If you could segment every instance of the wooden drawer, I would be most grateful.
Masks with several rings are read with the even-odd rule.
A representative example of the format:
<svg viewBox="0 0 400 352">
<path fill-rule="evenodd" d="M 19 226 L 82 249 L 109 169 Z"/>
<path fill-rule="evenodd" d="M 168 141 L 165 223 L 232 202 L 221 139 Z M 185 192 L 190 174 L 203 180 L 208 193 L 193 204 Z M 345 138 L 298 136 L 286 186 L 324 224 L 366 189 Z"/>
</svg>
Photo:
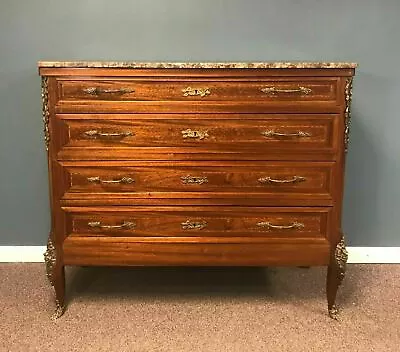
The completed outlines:
<svg viewBox="0 0 400 352">
<path fill-rule="evenodd" d="M 236 162 L 176 162 L 172 163 L 161 162 L 56 162 L 55 168 L 60 168 L 63 175 L 64 184 L 63 199 L 102 198 L 142 198 L 146 199 L 163 198 L 205 198 L 209 199 L 225 197 L 232 198 L 243 196 L 241 193 L 259 198 L 312 199 L 320 199 L 331 200 L 333 186 L 332 182 L 333 162 L 266 162 L 262 163 Z"/>
<path fill-rule="evenodd" d="M 162 238 L 102 237 L 88 236 L 86 237 L 70 236 L 63 242 L 63 260 L 66 265 L 157 265 L 210 266 L 251 266 L 328 265 L 330 258 L 330 243 L 323 239 L 317 239 L 305 238 L 301 240 L 264 238 L 257 237 L 249 238 L 240 238 L 236 237 L 226 238 L 185 238 L 181 237 L 175 238 L 160 237 Z"/>
<path fill-rule="evenodd" d="M 258 237 L 248 238 L 214 238 L 210 237 L 204 238 L 169 238 L 165 237 L 157 238 L 148 238 L 100 237 L 90 236 L 84 237 L 70 236 L 63 242 L 63 260 L 66 265 L 157 265 L 210 266 L 251 266 L 328 265 L 330 258 L 330 243 L 323 239 L 317 239 L 305 238 L 301 240 L 262 238 Z"/>
<path fill-rule="evenodd" d="M 295 238 L 327 238 L 327 225 L 331 208 L 292 208 L 244 207 L 134 207 L 64 208 L 67 212 L 67 235 L 76 236 L 94 236 L 107 237 L 112 236 L 125 237 L 244 237 Z"/>
<path fill-rule="evenodd" d="M 59 99 L 64 102 L 71 101 L 151 101 L 234 101 L 280 101 L 285 102 L 296 101 L 333 101 L 337 100 L 338 79 L 326 77 L 293 77 L 274 79 L 259 79 L 255 78 L 249 79 L 211 79 L 179 78 L 167 77 L 163 79 L 143 78 L 138 77 L 122 79 L 104 78 L 100 80 L 58 80 Z"/>
<path fill-rule="evenodd" d="M 118 153 L 122 152 L 126 155 L 131 153 L 129 158 L 148 159 L 149 155 L 141 153 L 140 148 L 150 148 L 155 153 L 164 153 L 169 154 L 175 152 L 182 154 L 189 153 L 207 152 L 212 160 L 215 152 L 217 155 L 250 151 L 262 154 L 305 151 L 310 152 L 333 152 L 337 149 L 339 117 L 334 114 L 300 114 L 290 115 L 278 114 L 218 116 L 214 115 L 166 116 L 162 119 L 157 115 L 151 115 L 147 118 L 142 115 L 87 115 L 63 114 L 57 116 L 57 123 L 59 127 L 61 136 L 57 150 L 81 153 L 82 160 L 88 158 L 83 154 L 88 153 L 89 157 L 98 155 L 95 150 L 104 150 L 100 158 L 113 159 L 118 159 Z"/>
</svg>

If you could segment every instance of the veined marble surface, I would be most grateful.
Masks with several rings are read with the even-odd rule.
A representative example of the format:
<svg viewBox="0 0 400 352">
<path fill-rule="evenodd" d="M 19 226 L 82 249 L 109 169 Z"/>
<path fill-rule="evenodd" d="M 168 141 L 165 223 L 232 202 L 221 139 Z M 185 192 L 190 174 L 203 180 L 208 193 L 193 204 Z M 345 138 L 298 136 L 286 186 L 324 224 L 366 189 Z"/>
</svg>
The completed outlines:
<svg viewBox="0 0 400 352">
<path fill-rule="evenodd" d="M 269 68 L 282 69 L 291 68 L 295 69 L 330 68 L 334 69 L 343 68 L 356 68 L 358 63 L 340 62 L 145 62 L 123 61 L 38 61 L 38 67 L 42 67 L 59 68 L 63 67 L 78 68 L 236 68 L 240 69 L 247 68 Z"/>
</svg>

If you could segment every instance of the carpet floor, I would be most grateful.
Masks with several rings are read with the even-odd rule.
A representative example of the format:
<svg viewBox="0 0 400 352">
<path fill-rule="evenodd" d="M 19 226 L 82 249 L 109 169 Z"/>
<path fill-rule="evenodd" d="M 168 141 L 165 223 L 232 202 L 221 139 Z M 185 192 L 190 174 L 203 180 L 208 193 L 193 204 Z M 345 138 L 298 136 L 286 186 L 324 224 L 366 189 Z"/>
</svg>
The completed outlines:
<svg viewBox="0 0 400 352">
<path fill-rule="evenodd" d="M 24 352 L 29 351 L 127 351 L 131 352 L 186 351 L 228 351 L 233 352 L 264 351 L 363 351 L 400 352 L 400 265 L 348 265 L 347 275 L 339 292 L 337 301 L 341 311 L 339 321 L 331 320 L 327 315 L 325 292 L 325 268 L 101 268 L 97 267 L 67 268 L 68 308 L 64 315 L 56 321 L 49 319 L 54 309 L 53 293 L 45 277 L 44 264 L 10 264 L 0 264 L 0 351 Z"/>
</svg>

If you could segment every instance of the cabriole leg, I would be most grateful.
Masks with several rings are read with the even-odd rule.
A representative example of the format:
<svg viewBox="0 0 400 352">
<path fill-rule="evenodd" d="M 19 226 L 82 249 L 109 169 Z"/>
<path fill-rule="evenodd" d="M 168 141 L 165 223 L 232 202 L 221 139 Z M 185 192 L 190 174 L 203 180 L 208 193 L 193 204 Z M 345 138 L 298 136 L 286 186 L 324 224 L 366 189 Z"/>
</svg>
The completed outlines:
<svg viewBox="0 0 400 352">
<path fill-rule="evenodd" d="M 345 275 L 346 265 L 348 257 L 348 253 L 345 246 L 344 238 L 343 235 L 341 239 L 335 249 L 331 258 L 331 262 L 328 268 L 327 277 L 327 290 L 328 312 L 330 317 L 337 320 L 338 316 L 338 310 L 335 303 L 338 288 L 341 284 L 343 280 Z"/>
<path fill-rule="evenodd" d="M 47 278 L 55 290 L 55 294 L 56 310 L 52 316 L 53 321 L 61 316 L 62 316 L 65 310 L 65 272 L 64 267 L 60 261 L 61 260 L 57 260 L 57 252 L 52 241 L 51 236 L 49 236 L 46 253 L 45 251 L 44 256 L 46 266 Z"/>
</svg>

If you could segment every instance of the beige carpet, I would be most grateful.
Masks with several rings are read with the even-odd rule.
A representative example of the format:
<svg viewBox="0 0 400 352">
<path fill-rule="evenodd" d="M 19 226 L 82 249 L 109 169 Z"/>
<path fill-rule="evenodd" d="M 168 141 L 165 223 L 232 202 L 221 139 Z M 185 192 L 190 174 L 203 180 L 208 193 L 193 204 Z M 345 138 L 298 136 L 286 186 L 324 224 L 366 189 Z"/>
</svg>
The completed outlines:
<svg viewBox="0 0 400 352">
<path fill-rule="evenodd" d="M 49 320 L 54 308 L 52 291 L 45 279 L 44 264 L 0 264 L 0 351 L 139 351 L 230 351 L 234 352 L 259 351 L 400 351 L 400 265 L 349 265 L 346 278 L 338 296 L 338 303 L 342 309 L 340 321 L 333 321 L 327 317 L 325 295 L 325 269 L 321 268 L 142 268 L 70 268 L 67 272 L 69 306 L 64 316 L 55 322 Z"/>
</svg>

